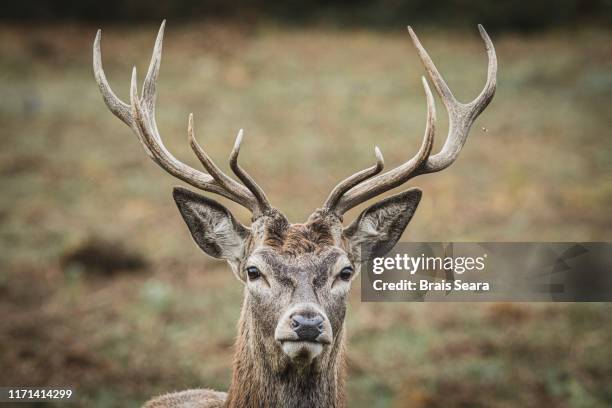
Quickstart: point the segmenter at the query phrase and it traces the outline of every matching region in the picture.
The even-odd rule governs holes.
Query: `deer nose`
[[[318,315],[315,315],[311,317],[307,317],[300,314],[296,314],[291,318],[292,324],[293,329],[298,336],[300,341],[316,341],[319,336],[323,330],[323,324],[324,320],[322,316]]]

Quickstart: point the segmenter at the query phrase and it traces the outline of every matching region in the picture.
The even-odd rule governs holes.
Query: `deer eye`
[[[340,279],[344,281],[350,281],[354,271],[352,267],[346,267],[342,269],[338,276],[339,276]]]
[[[254,280],[258,279],[261,275],[261,274],[260,270],[256,267],[255,266],[251,266],[246,268],[247,275],[249,280]]]

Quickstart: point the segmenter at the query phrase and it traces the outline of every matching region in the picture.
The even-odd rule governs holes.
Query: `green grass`
[[[193,244],[169,194],[176,182],[148,161],[134,135],[105,108],[91,73],[91,43],[97,27],[5,27],[0,28],[0,119],[2,123],[0,158],[0,344],[0,384],[73,385],[79,394],[78,407],[136,406],[154,394],[196,386],[228,388],[233,342],[242,289],[227,267],[202,255]],[[295,221],[302,221],[320,204],[338,180],[374,162],[373,145],[381,146],[388,167],[400,164],[417,150],[424,129],[425,103],[419,77],[424,74],[406,33],[322,30],[170,24],[168,28],[159,86],[158,123],[168,148],[184,161],[197,166],[186,142],[187,114],[194,111],[198,139],[224,169],[237,129],[247,130],[240,160],[265,188],[273,203]],[[612,239],[612,143],[609,105],[612,99],[612,32],[586,30],[574,32],[556,31],[536,36],[492,35],[499,57],[499,86],[495,100],[475,125],[459,161],[444,173],[415,180],[425,196],[403,239],[423,241],[571,241]],[[358,286],[353,291],[349,316],[349,407],[504,407],[517,406],[600,407],[612,405],[612,324],[608,304],[361,304]],[[464,101],[473,98],[483,85],[487,60],[476,32],[423,31],[415,28],[457,96]],[[129,28],[104,26],[102,46],[107,75],[117,94],[127,99],[130,68],[135,63],[143,78],[156,27]],[[91,239],[114,242],[148,259],[149,270],[105,276],[61,264],[65,255]],[[446,117],[440,104],[438,147],[445,135]],[[245,223],[249,216],[235,205],[227,204]]]

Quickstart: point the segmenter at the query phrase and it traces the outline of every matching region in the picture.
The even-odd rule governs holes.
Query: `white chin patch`
[[[282,351],[293,360],[300,361],[307,363],[311,362],[315,358],[321,353],[323,349],[323,345],[319,343],[300,341],[286,341],[282,342]]]

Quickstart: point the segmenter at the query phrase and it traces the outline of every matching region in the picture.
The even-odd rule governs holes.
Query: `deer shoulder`
[[[224,406],[226,398],[226,393],[207,389],[193,389],[180,392],[171,393],[162,395],[151,400],[144,405],[144,408],[219,408]]]

